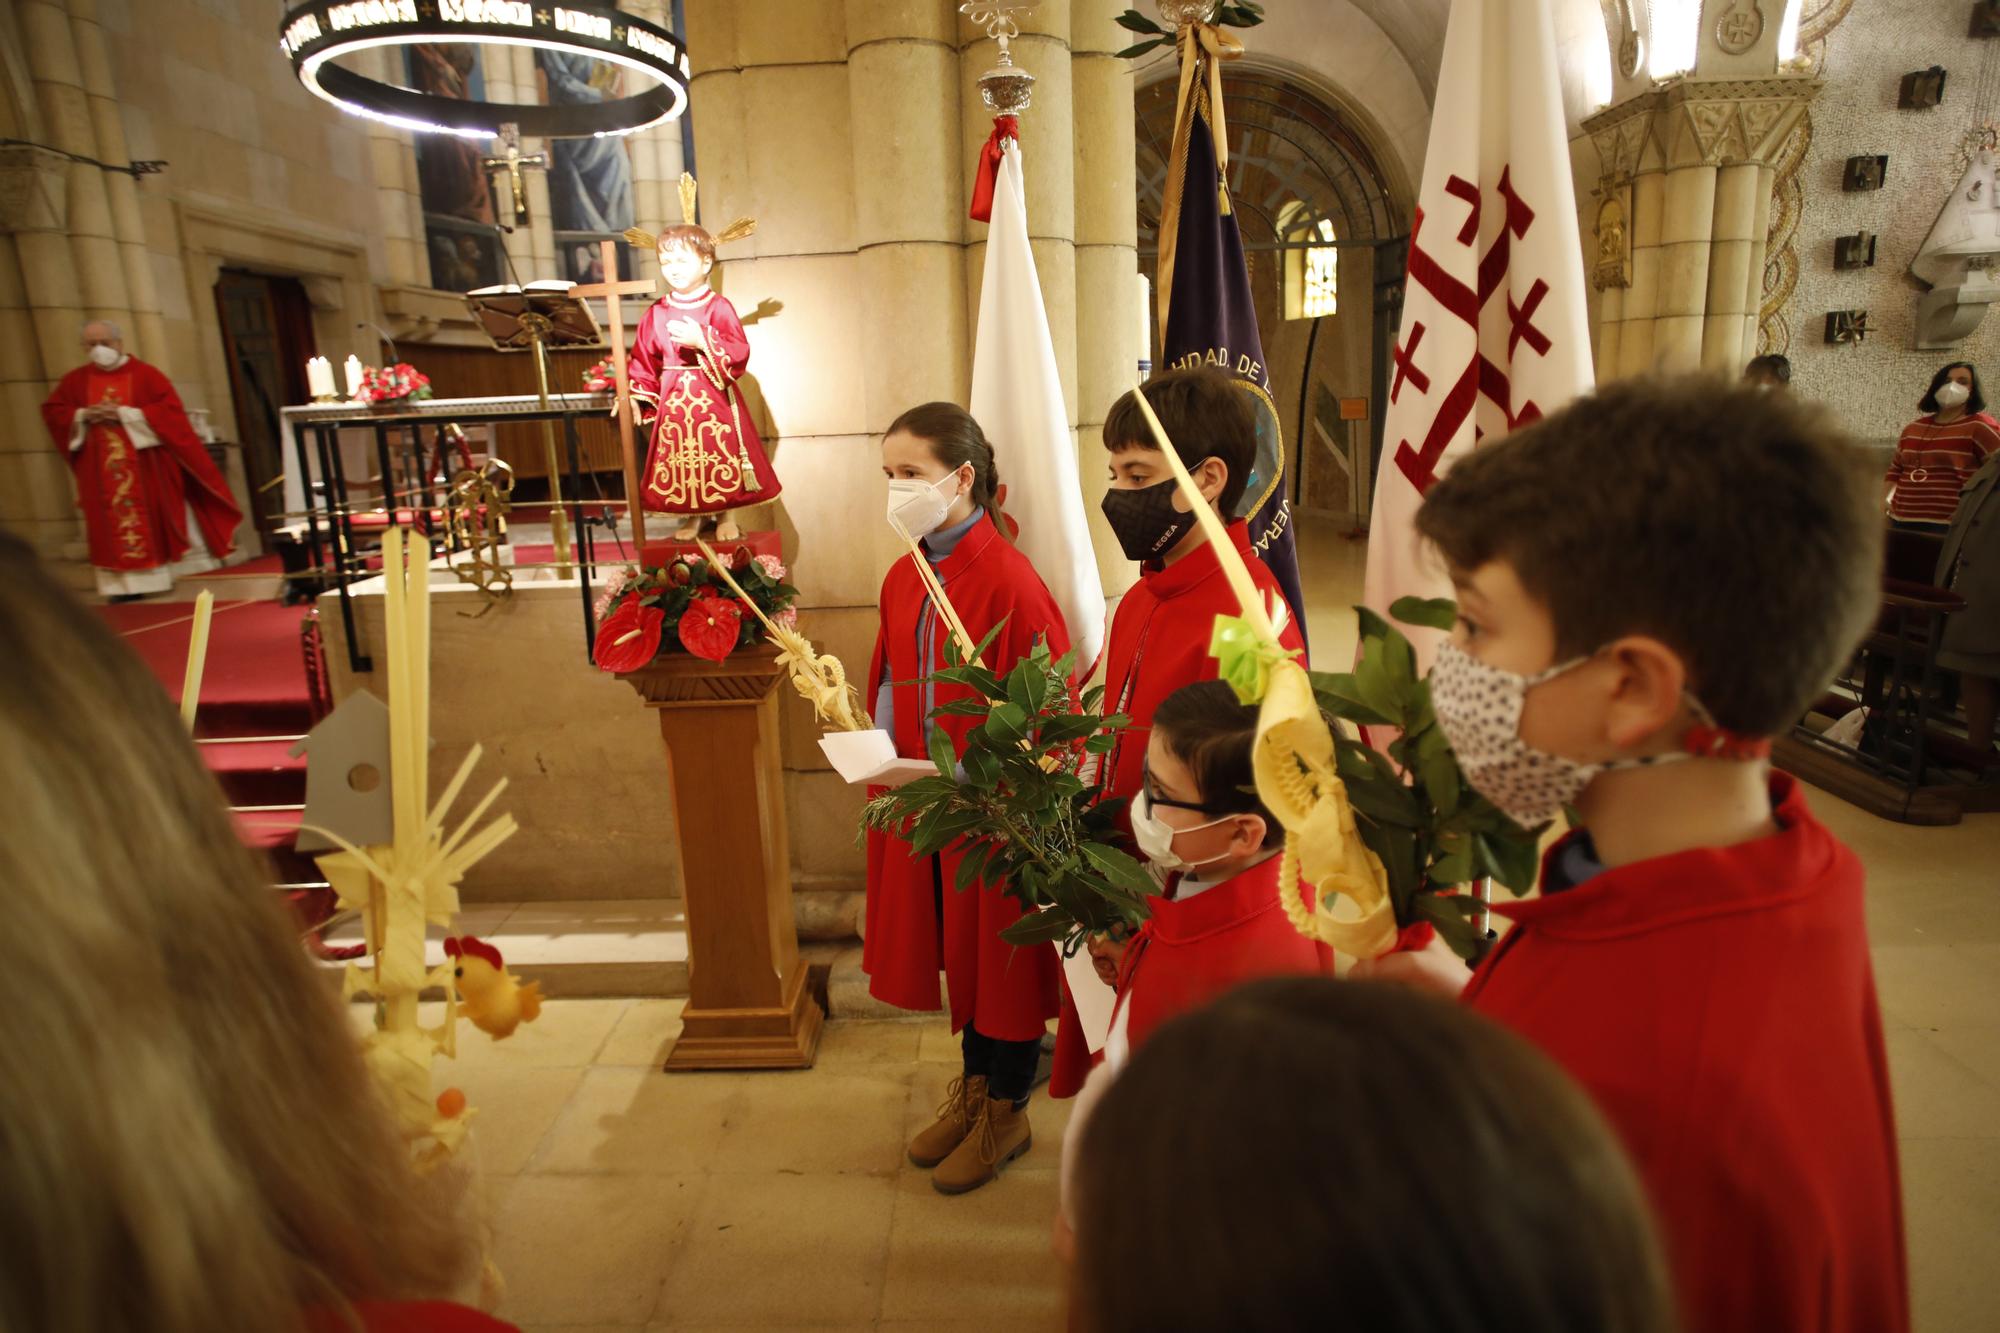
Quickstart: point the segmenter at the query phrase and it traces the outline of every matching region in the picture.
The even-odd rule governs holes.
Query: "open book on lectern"
[[[574,283],[558,280],[539,280],[523,285],[504,284],[485,287],[466,293],[466,306],[481,329],[498,350],[526,350],[534,344],[533,332],[524,317],[530,313],[541,316],[548,324],[543,340],[550,348],[591,348],[605,345],[602,331],[584,301],[569,294]]]

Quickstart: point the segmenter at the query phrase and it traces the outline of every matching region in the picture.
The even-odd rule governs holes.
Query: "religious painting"
[[[576,282],[604,281],[598,241],[618,238],[635,223],[633,148],[627,136],[609,135],[601,137],[550,140],[547,146],[550,212],[561,276]],[[546,104],[556,106],[603,102],[626,96],[626,71],[608,61],[539,48],[535,57]],[[633,277],[629,255],[620,260],[620,280]]]
[[[483,165],[484,144],[458,135],[436,133],[415,135],[415,154],[433,288],[460,292],[501,282],[502,260],[490,181]],[[484,100],[485,92],[477,47],[460,43],[425,43],[404,48],[409,86],[430,95],[472,101]]]
[[[595,232],[556,230],[554,239],[559,276],[565,280],[581,284],[596,284],[606,280],[602,262],[600,242],[606,238],[618,242],[616,248],[618,273],[614,275],[618,281],[630,281],[635,275],[633,252],[622,236]]]

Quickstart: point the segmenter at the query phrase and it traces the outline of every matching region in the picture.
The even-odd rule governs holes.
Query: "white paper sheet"
[[[895,787],[926,777],[938,776],[938,770],[931,760],[900,757],[896,752],[893,740],[886,731],[877,729],[857,732],[832,732],[820,737],[820,748],[845,782],[851,785],[877,785]]]
[[[1075,955],[1062,960],[1063,969],[1089,1050],[1093,1055],[1103,1048],[1108,1034],[1115,1000],[1115,991],[1100,979],[1087,949],[1079,949]],[[1060,945],[1056,945],[1057,950],[1060,957]]]

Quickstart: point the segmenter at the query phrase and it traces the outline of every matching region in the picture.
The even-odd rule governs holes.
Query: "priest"
[[[125,352],[121,330],[110,321],[91,321],[81,329],[86,363],[65,375],[42,407],[44,419],[56,448],[68,457],[75,476],[99,593],[116,603],[170,590],[174,576],[212,568],[233,551],[233,534],[243,518],[221,473],[207,453],[165,373]]]

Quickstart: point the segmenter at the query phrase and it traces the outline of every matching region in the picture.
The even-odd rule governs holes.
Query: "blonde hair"
[[[0,679],[0,878],[7,914],[0,931],[0,1138],[0,1328],[55,1333],[113,1330],[274,1330],[298,1328],[308,1309],[352,1316],[349,1302],[447,1297],[472,1260],[466,1236],[447,1222],[446,1178],[422,1182],[378,1098],[330,985],[316,973],[257,862],[237,841],[223,803],[161,688],[111,633],[56,585],[22,542],[0,533],[0,640],[8,660]]]

